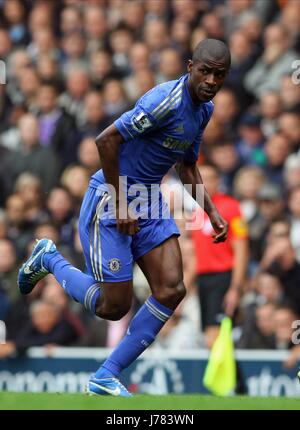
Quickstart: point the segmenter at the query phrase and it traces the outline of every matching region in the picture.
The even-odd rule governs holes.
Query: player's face
[[[191,95],[195,102],[207,102],[211,100],[216,94],[222,86],[224,82],[228,72],[228,67],[225,62],[221,61],[210,60],[198,61],[193,63],[190,59],[188,66],[188,70],[190,74],[189,79],[189,87],[191,91]]]

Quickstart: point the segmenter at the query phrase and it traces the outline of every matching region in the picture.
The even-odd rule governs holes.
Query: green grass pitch
[[[202,395],[167,395],[163,396],[141,395],[137,395],[132,398],[108,397],[93,397],[82,394],[29,393],[0,392],[0,410],[222,410],[300,410],[300,398],[253,397],[241,396],[223,398],[219,397]]]

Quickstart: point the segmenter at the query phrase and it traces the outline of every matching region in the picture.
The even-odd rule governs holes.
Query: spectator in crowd
[[[249,166],[241,167],[235,176],[234,181],[234,195],[236,196],[240,203],[242,213],[247,222],[251,231],[251,223],[253,219],[254,219],[258,212],[257,195],[259,190],[264,184],[266,180],[264,173],[262,169],[258,167],[249,165]],[[251,177],[251,181],[249,181],[249,177]]]
[[[51,56],[47,54],[39,57],[36,65],[39,76],[42,82],[56,82],[56,86],[63,87],[62,76],[62,72],[60,69],[59,61],[52,56]]]
[[[9,34],[7,30],[3,28],[0,28],[0,57],[4,60],[6,60],[12,48],[12,41]]]
[[[300,104],[300,86],[295,84],[291,78],[290,74],[286,74],[281,78],[279,92],[281,102],[284,110],[288,111],[292,111],[299,112]]]
[[[129,108],[129,103],[126,94],[122,85],[118,80],[108,80],[104,86],[103,95],[103,100],[106,113],[109,117],[114,119],[116,118]]]
[[[146,13],[145,17],[145,21],[149,21],[152,19],[158,18],[169,19],[170,9],[169,9],[167,0],[156,0],[158,1],[146,2],[145,5],[145,9]]]
[[[58,88],[54,83],[46,82],[41,84],[37,101],[38,111],[39,133],[39,141],[42,146],[52,148],[58,156],[63,166],[75,160],[74,154],[76,141],[75,124],[74,118],[61,109],[58,103]]]
[[[106,46],[107,42],[107,36],[108,32],[106,15],[104,10],[96,5],[90,5],[84,8],[83,19],[83,28],[87,37],[88,42],[87,47],[87,52],[92,52],[98,49],[102,49]]]
[[[78,165],[74,165],[66,168],[61,177],[61,184],[68,190],[71,195],[73,199],[73,206],[75,210],[75,213],[77,213],[86,190],[88,186],[89,180],[89,176],[88,171],[85,167]]]
[[[12,240],[16,248],[18,256],[21,260],[26,254],[25,250],[27,243],[31,240],[32,234],[32,226],[26,219],[26,204],[22,196],[18,192],[10,195],[7,199],[5,203],[5,207],[7,223],[7,237]]]
[[[137,100],[139,98],[155,86],[155,76],[150,69],[142,69],[138,71],[131,78],[129,77],[125,79],[124,84],[124,88],[126,92],[129,102],[130,103],[134,104]]]
[[[288,238],[290,237],[290,233],[291,227],[290,222],[288,218],[283,216],[276,219],[270,224],[267,236],[267,244],[268,246],[272,244],[272,243],[276,243],[277,238]]]
[[[89,174],[90,175],[94,174],[100,167],[99,162],[99,158],[96,146],[94,142],[94,138],[92,137],[85,137],[80,143],[78,149],[78,160],[80,164],[88,170]]]
[[[263,50],[261,41],[263,29],[262,17],[258,13],[254,11],[250,11],[245,14],[240,21],[238,29],[244,33],[251,42],[254,50],[255,58],[257,59]],[[258,2],[255,3],[258,4]]]
[[[15,191],[21,196],[24,201],[25,205],[25,219],[29,224],[33,224],[40,222],[46,218],[46,214],[43,207],[42,190],[42,184],[40,179],[36,176],[28,172],[23,172],[17,179],[15,183]]]
[[[229,0],[225,9],[223,13],[224,17],[225,33],[227,37],[230,36],[231,32],[240,26],[245,16],[247,16],[249,12],[253,10],[253,0],[244,0],[240,2],[236,2],[233,0]]]
[[[123,11],[123,21],[130,31],[135,39],[139,39],[142,35],[142,30],[145,18],[145,9],[143,4],[138,2],[128,2],[126,6]]]
[[[249,236],[251,255],[251,261],[257,266],[261,260],[265,246],[270,224],[284,215],[284,203],[282,191],[279,187],[271,183],[265,183],[258,191],[257,195],[258,205],[258,210],[255,216],[249,225]]]
[[[299,48],[300,22],[300,6],[299,2],[291,1],[285,5],[283,9],[280,21],[283,26],[287,32],[288,36],[291,41],[291,45],[295,48]]]
[[[131,30],[124,24],[120,25],[110,33],[109,39],[109,43],[111,48],[113,52],[112,58],[113,64],[116,69],[121,76],[127,76],[130,70],[129,63],[129,58],[128,58],[131,47],[133,43],[133,36]]]
[[[59,230],[54,221],[52,220],[50,221],[46,221],[41,223],[37,225],[34,231],[34,237],[36,237],[36,239],[40,239],[44,237],[49,237],[52,241],[56,240],[59,244],[60,240],[60,237]]]
[[[283,305],[276,308],[274,313],[273,320],[275,340],[275,345],[276,349],[291,349],[294,345],[292,341],[293,331],[294,330],[293,323],[294,321],[299,320],[299,316],[291,306]]]
[[[233,182],[235,175],[241,166],[240,158],[235,145],[231,142],[226,140],[221,142],[216,142],[210,149],[208,153],[209,159],[219,170],[221,177],[221,184],[220,186],[222,191],[231,194],[233,186]]]
[[[246,113],[241,119],[239,123],[239,136],[236,144],[239,155],[243,164],[250,165],[256,165],[261,166],[265,163],[264,149],[263,151],[264,143],[264,137],[260,126],[261,118],[258,116],[250,113]]]
[[[10,240],[6,239],[0,239],[0,320],[5,320],[6,314],[8,311],[11,302],[16,298],[17,294],[15,287],[15,281],[17,274],[16,265],[17,261],[17,257],[15,249],[13,244]]]
[[[51,148],[45,148],[40,145],[39,138],[39,129],[38,122],[35,116],[31,114],[27,114],[22,116],[19,122],[19,127],[21,142],[20,150],[16,152],[11,152],[8,157],[7,164],[7,175],[12,185],[17,177],[22,173],[28,171],[34,174],[41,179],[44,191],[49,191],[57,182],[59,167],[59,161],[55,154]]]
[[[12,52],[9,57],[7,66],[10,78],[7,84],[7,93],[13,102],[16,103],[20,102],[21,97],[19,92],[18,83],[25,69],[31,66],[32,64],[31,60],[25,48],[19,47]],[[6,87],[2,87],[3,89]]]
[[[246,323],[242,328],[242,333],[237,345],[238,348],[247,349],[275,349],[274,328],[274,324],[273,322],[275,310],[275,305],[272,303],[267,303],[259,305],[255,308],[254,313],[254,318],[245,318]]]
[[[33,66],[27,66],[20,75],[18,81],[20,103],[26,106],[29,111],[37,109],[37,98],[39,90],[40,84],[40,79],[37,72],[36,68]]]
[[[109,125],[110,121],[105,111],[104,102],[103,98],[100,92],[94,90],[87,93],[84,99],[84,103],[83,110],[82,114],[84,118],[84,122],[79,128],[80,139],[90,136],[94,138]]]
[[[172,48],[166,48],[161,52],[158,72],[156,76],[156,85],[167,81],[178,79],[182,73],[182,60],[179,53],[176,49]]]
[[[63,231],[64,234],[60,234],[60,227],[56,224],[54,220],[49,220],[40,223],[36,227],[34,231],[34,235],[33,235],[35,239],[41,239],[48,236],[52,241],[56,240],[62,250],[63,255],[65,255],[69,260],[73,261],[74,250],[73,247],[74,246],[72,241],[75,233],[74,234],[75,226],[71,225],[65,228]],[[34,243],[32,242],[28,248],[28,254],[30,254]]]
[[[78,67],[87,68],[87,58],[85,57],[86,49],[86,40],[84,36],[80,30],[74,30],[71,32],[63,34],[62,43],[62,57],[63,55],[62,70],[63,74],[67,74],[70,69]]]
[[[244,85],[244,79],[246,74],[251,68],[255,60],[255,51],[252,44],[250,40],[244,31],[241,30],[237,30],[230,36],[229,45],[232,57],[232,63],[230,71],[226,81],[229,86],[233,89],[239,101],[239,104],[242,109],[246,108],[252,101],[252,97],[246,89]]]
[[[77,315],[71,310],[68,298],[64,291],[57,282],[53,276],[49,276],[46,280],[45,285],[41,293],[41,299],[46,302],[50,303],[59,308],[65,321],[69,322],[74,329],[78,336],[79,337],[85,334],[85,328],[83,323]]]
[[[67,72],[66,81],[66,91],[61,94],[59,98],[59,103],[62,108],[71,116],[75,117],[77,126],[82,123],[83,99],[86,93],[90,87],[90,78],[88,72],[83,68],[76,67],[71,69]]]
[[[224,133],[228,139],[234,138],[236,133],[235,128],[239,111],[239,105],[236,98],[234,92],[229,89],[224,89],[220,90],[214,99],[215,106],[214,111],[214,116],[216,120],[223,126]]]
[[[7,127],[8,129],[9,123],[10,111],[12,107],[11,105],[11,101],[8,96],[5,92],[5,88],[2,84],[1,86],[0,93],[0,122],[1,120],[0,127],[0,133],[6,129]]]
[[[243,297],[240,304],[240,317],[242,322],[241,327],[241,336],[238,341],[238,347],[245,348],[275,348],[273,336],[269,337],[273,332],[271,315],[276,307],[284,302],[284,296],[283,287],[277,277],[267,272],[261,271],[252,279],[252,287]],[[267,325],[267,320],[269,320],[269,325]]]
[[[7,217],[5,211],[2,209],[0,209],[0,239],[5,239],[7,236],[8,227],[7,224]]]
[[[290,142],[284,134],[280,133],[276,133],[271,137],[267,140],[265,145],[264,150],[266,158],[264,169],[266,175],[269,182],[276,184],[279,186],[283,186],[283,169],[284,163],[288,156],[291,152],[291,146]]]
[[[152,82],[148,85],[149,89],[155,85],[155,81],[154,76],[150,68],[150,52],[146,44],[141,42],[135,42],[131,47],[129,54],[129,63],[131,72],[123,81],[123,85],[128,97],[131,102],[135,102],[142,94],[141,84],[143,79],[147,78],[147,74],[152,76]]]
[[[299,287],[300,277],[300,266],[296,259],[296,253],[292,245],[289,237],[279,237],[270,243],[266,248],[261,263],[261,268],[279,277],[284,288],[284,293],[288,303],[293,307],[296,313],[300,314],[300,291]]]
[[[32,40],[27,49],[30,57],[35,64],[38,60],[41,55],[50,55],[57,59],[59,58],[60,52],[57,46],[57,42],[52,28],[48,27],[40,28],[35,30],[32,34]]]
[[[89,64],[90,72],[91,82],[94,88],[101,90],[105,81],[110,78],[117,78],[118,74],[114,71],[113,67],[111,54],[108,50],[103,49],[91,52],[89,60]]]
[[[246,74],[245,83],[247,89],[259,98],[267,91],[275,91],[279,89],[281,77],[285,74],[290,72],[292,62],[297,59],[297,53],[290,48],[291,41],[287,31],[281,24],[272,23],[266,28],[264,36],[264,52],[252,69]]]
[[[62,35],[74,31],[83,29],[82,28],[82,20],[80,11],[75,7],[73,6],[66,6],[62,11],[60,17],[60,24],[59,28]]]
[[[47,208],[49,212],[51,219],[55,224],[59,230],[59,240],[62,244],[71,245],[73,240],[74,227],[73,218],[74,215],[72,203],[72,197],[68,190],[61,187],[57,187],[52,189],[47,200]]]
[[[191,29],[189,25],[185,20],[179,17],[172,22],[171,31],[171,46],[177,50],[181,56],[184,64],[191,56],[191,48],[189,43],[191,35]]]
[[[24,3],[20,0],[12,0],[4,3],[3,8],[4,19],[9,29],[9,35],[11,40],[15,46],[23,45],[28,43],[29,39],[28,29],[26,25],[26,12]]]
[[[261,123],[261,127],[264,137],[267,138],[271,137],[278,129],[278,119],[282,111],[282,106],[280,96],[277,92],[273,91],[266,91],[259,101],[259,111],[262,118]]]
[[[166,24],[162,19],[155,19],[146,23],[144,30],[144,39],[150,51],[150,66],[156,70],[159,64],[161,51],[169,46],[170,40]]]
[[[300,184],[291,189],[289,193],[288,203],[288,207],[290,212],[290,235],[291,243],[296,253],[296,258],[300,263]]]
[[[31,34],[32,34],[37,30],[50,27],[51,28],[53,28],[53,6],[54,5],[49,2],[45,2],[41,3],[38,3],[34,5],[29,16],[28,25]]]
[[[280,115],[278,122],[278,126],[281,133],[287,137],[290,143],[292,152],[300,150],[300,116],[295,112],[285,112]]]
[[[201,26],[204,30],[206,34],[207,37],[212,38],[216,38],[222,40],[224,40],[224,26],[223,21],[220,16],[212,12],[207,12],[209,13],[205,13],[201,19]],[[233,57],[233,61],[234,63],[234,59]]]
[[[30,307],[30,319],[24,327],[19,332],[15,339],[10,339],[4,344],[0,346],[0,358],[5,358],[14,357],[25,353],[30,346],[37,346],[52,347],[58,345],[69,345],[75,342],[78,336],[73,326],[63,318],[62,313],[58,306],[57,306],[52,303],[41,300],[32,303]]]
[[[283,288],[280,282],[279,278],[276,277],[266,272],[260,272],[257,277],[256,286],[258,302],[267,303],[272,303],[276,305],[279,305],[283,299]]]
[[[286,159],[284,163],[283,175],[284,179],[284,185],[287,190],[289,190],[300,184],[300,154],[290,154]]]

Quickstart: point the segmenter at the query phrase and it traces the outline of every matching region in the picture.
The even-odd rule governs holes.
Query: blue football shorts
[[[105,282],[119,282],[133,279],[133,262],[172,236],[179,236],[180,234],[173,218],[163,219],[139,219],[139,223],[140,231],[132,236],[121,233],[117,230],[115,219],[108,219],[101,216],[102,211],[107,202],[108,197],[107,193],[102,194],[95,188],[90,186],[85,195],[82,203],[79,220],[79,232],[85,258],[87,269],[87,273],[92,276],[98,281]]]

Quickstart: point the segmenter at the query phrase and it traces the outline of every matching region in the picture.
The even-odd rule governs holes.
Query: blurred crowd
[[[27,297],[19,297],[16,282],[18,268],[31,251],[35,238],[47,237],[55,241],[63,255],[80,269],[85,270],[77,228],[78,212],[91,174],[101,167],[94,140],[97,135],[116,118],[135,104],[136,100],[155,85],[184,75],[194,47],[204,38],[219,38],[229,45],[232,56],[232,67],[224,87],[214,99],[215,110],[204,136],[199,166],[207,169],[207,181],[214,180],[215,192],[227,197],[226,204],[236,209],[229,224],[233,231],[226,251],[232,263],[219,271],[228,274],[228,284],[235,282],[239,288],[238,295],[227,295],[225,304],[235,319],[236,345],[242,348],[291,349],[288,365],[293,366],[299,352],[292,342],[292,322],[300,318],[300,80],[296,68],[300,58],[300,0],[5,0],[0,0],[0,59],[6,63],[7,85],[0,85],[0,320],[6,321],[9,342],[0,348],[0,357],[20,354],[32,345],[44,345],[50,350],[54,345],[113,346],[119,342],[132,315],[148,295],[147,282],[137,267],[135,273],[136,299],[130,314],[118,322],[107,322],[91,316],[75,303],[71,303],[53,277],[49,276]],[[201,287],[209,270],[201,268],[201,241],[178,222],[183,234],[180,239],[188,297],[161,333],[154,347],[195,348],[210,344],[203,333],[206,326],[214,325],[200,307],[207,299]],[[176,178],[170,172],[168,180],[176,184]]]

